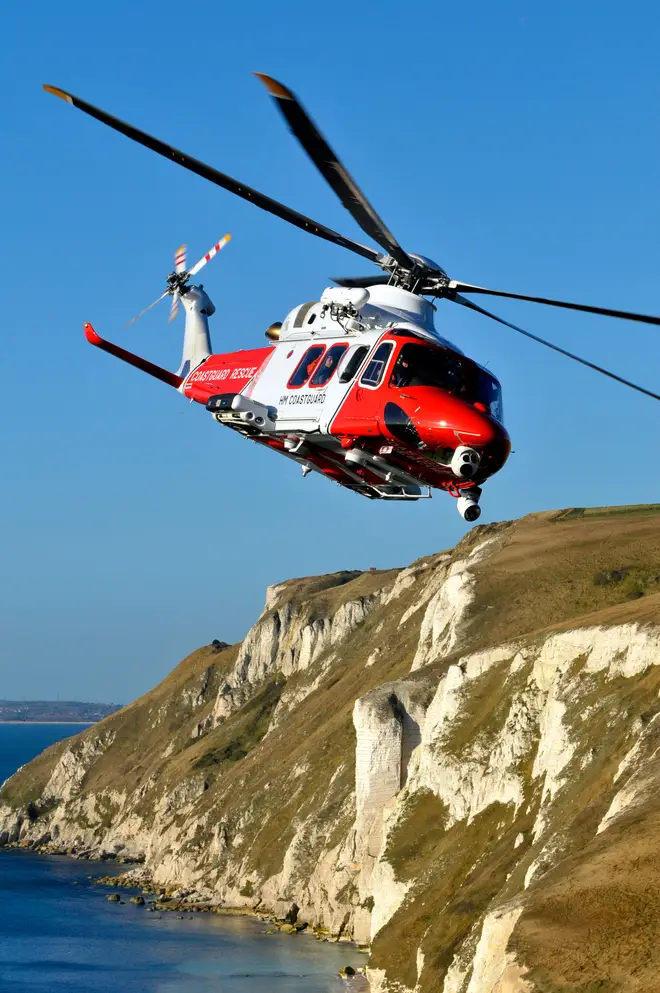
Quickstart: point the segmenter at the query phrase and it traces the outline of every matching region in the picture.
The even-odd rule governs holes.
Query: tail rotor
[[[186,270],[186,245],[181,245],[174,254],[174,271],[167,276],[167,288],[161,296],[146,308],[130,320],[126,326],[129,327],[164,298],[169,295],[171,299],[169,322],[173,321],[178,314],[180,298],[188,292],[189,286],[189,278],[197,274],[231,239],[231,234],[227,234],[214,245],[190,270]]]

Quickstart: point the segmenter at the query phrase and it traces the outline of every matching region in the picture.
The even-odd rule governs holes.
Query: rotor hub
[[[173,296],[176,292],[180,295],[184,295],[188,288],[189,273],[186,271],[181,272],[172,272],[168,275],[166,280],[167,284],[167,292]]]

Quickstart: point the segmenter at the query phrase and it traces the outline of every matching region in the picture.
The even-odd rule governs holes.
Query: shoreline
[[[272,925],[280,933],[313,937],[322,943],[349,944],[362,954],[369,955],[369,948],[358,944],[352,937],[345,936],[341,931],[337,934],[307,923],[304,928],[297,927],[267,910],[260,910],[258,903],[256,907],[223,905],[204,898],[191,901],[188,897],[177,897],[166,887],[156,886],[144,862],[103,857],[83,851],[80,855],[48,844],[34,847],[15,841],[0,845],[0,851],[12,851],[35,855],[61,857],[79,863],[103,864],[117,870],[117,875],[100,875],[93,880],[94,885],[117,890],[137,890],[145,896],[153,897],[153,903],[160,912],[186,912],[207,913],[223,916],[245,917]]]

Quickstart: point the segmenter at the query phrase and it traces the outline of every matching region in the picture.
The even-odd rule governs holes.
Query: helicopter
[[[466,307],[632,389],[660,401],[660,395],[529,332],[479,306],[470,296],[493,296],[659,325],[658,317],[482,287],[449,277],[443,268],[425,256],[405,251],[359,188],[292,91],[266,74],[254,73],[265,85],[291,131],[340,201],[380,251],[346,237],[154,137],[59,88],[44,85],[45,90],[164,157],[307,232],[350,251],[381,268],[382,274],[333,279],[317,300],[302,303],[266,330],[267,346],[213,355],[208,320],[216,310],[203,286],[189,282],[228,242],[228,234],[192,267],[187,269],[185,245],[178,250],[163,293],[147,310],[166,297],[171,297],[170,321],[182,304],[186,315],[182,361],[175,374],[99,336],[91,324],[84,324],[88,342],[170,385],[191,400],[204,405],[218,423],[300,464],[303,477],[314,471],[345,488],[370,499],[418,501],[438,488],[456,499],[459,513],[468,523],[478,520],[483,483],[505,465],[512,446],[503,422],[501,385],[494,375],[437,332],[433,318],[438,304],[447,301]]]

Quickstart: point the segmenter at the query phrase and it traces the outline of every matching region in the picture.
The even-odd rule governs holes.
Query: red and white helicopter
[[[99,337],[89,323],[84,328],[89,342],[167,383],[192,400],[205,405],[217,421],[301,464],[303,476],[314,470],[338,484],[370,498],[412,500],[430,496],[435,487],[457,498],[460,515],[469,523],[479,518],[481,485],[504,465],[511,447],[502,419],[502,395],[498,380],[438,333],[434,326],[435,305],[425,297],[451,301],[471,309],[657,400],[660,396],[536,336],[478,306],[463,294],[493,295],[660,325],[660,318],[484,288],[452,279],[431,259],[405,251],[364,196],[291,91],[268,76],[259,73],[296,138],[362,230],[383,249],[382,253],[345,237],[74,96],[49,85],[43,88],[107,125],[178,164],[308,232],[358,254],[385,270],[381,276],[338,279],[315,300],[296,306],[283,321],[267,329],[268,346],[213,355],[207,320],[216,310],[202,286],[188,282],[227,242],[228,235],[194,266],[186,269],[185,247],[179,250],[163,296],[172,296],[171,320],[182,302],[186,315],[182,364],[176,375]]]

